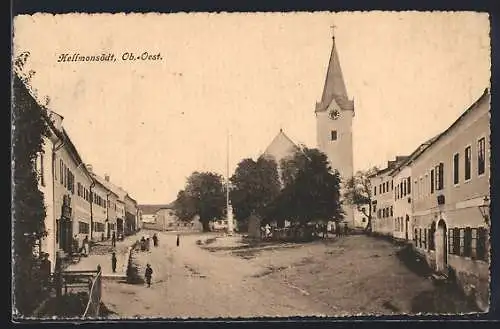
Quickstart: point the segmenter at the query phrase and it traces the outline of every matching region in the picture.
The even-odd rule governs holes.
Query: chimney
[[[107,174],[105,174],[104,177],[107,182],[111,181],[110,180],[110,176]]]
[[[93,166],[90,164],[86,164],[86,166],[87,170],[91,173],[93,173]]]

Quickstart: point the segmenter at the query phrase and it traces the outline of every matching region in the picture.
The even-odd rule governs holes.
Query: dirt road
[[[395,255],[396,248],[388,242],[362,236],[345,237],[337,241],[321,242],[298,245],[263,246],[253,247],[239,244],[238,238],[219,238],[204,248],[197,245],[196,240],[208,240],[211,235],[194,235],[182,236],[180,248],[175,246],[176,236],[171,234],[160,234],[160,247],[136,255],[143,266],[149,262],[154,270],[152,287],[112,282],[104,282],[103,302],[121,317],[201,318],[238,317],[336,316],[362,314],[383,314],[415,312],[416,300],[425,307],[431,302],[435,303],[435,288],[430,280],[419,276],[406,268]],[[440,301],[449,307],[453,304],[457,311],[468,312],[467,306],[456,302],[456,296],[450,295],[448,300]],[[430,305],[429,312],[440,305]]]

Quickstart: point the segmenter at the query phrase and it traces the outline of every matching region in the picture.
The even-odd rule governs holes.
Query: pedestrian
[[[140,241],[141,247],[141,251],[145,251],[146,247],[146,240],[144,236],[143,235]]]
[[[149,263],[148,265],[147,263],[145,273],[146,282],[149,288],[151,286],[151,282],[153,271]]]
[[[77,254],[78,254],[80,250],[79,245],[78,238],[76,234],[75,234],[73,238],[72,245],[72,253]]]
[[[159,246],[158,245],[158,238],[156,234],[156,232],[153,236],[153,242],[155,247]]]
[[[176,244],[178,248],[180,244],[180,236],[181,235],[177,234],[177,237]]]
[[[44,253],[40,256],[42,256],[41,260],[40,269],[42,275],[42,279],[43,289],[45,289],[49,290],[50,288],[51,265],[51,263],[49,259],[48,258],[49,255],[47,253]]]
[[[344,223],[344,235],[347,236],[348,234],[348,227],[347,223]]]
[[[112,236],[112,247],[116,247],[116,235],[115,231],[113,231]]]
[[[82,246],[84,251],[84,255],[87,256],[88,256],[90,252],[90,248],[89,244],[88,235],[84,238]]]
[[[114,252],[112,252],[112,256],[111,260],[112,270],[113,273],[116,273],[116,269],[117,263],[116,253]]]

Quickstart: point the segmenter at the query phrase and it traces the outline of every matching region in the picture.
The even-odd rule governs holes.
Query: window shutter
[[[439,190],[442,190],[444,187],[444,163],[440,163],[438,167],[439,173]]]
[[[407,179],[408,190],[408,194],[411,194],[411,179],[409,176]]]
[[[453,254],[458,255],[460,255],[460,229],[458,228],[454,228],[453,231]]]
[[[454,254],[453,246],[454,236],[454,230],[450,228],[449,230],[448,228],[448,253],[450,254]]]
[[[434,169],[432,169],[430,173],[430,188],[431,188],[430,192],[431,194],[434,193]]]
[[[464,231],[464,256],[467,257],[471,257],[472,245],[472,232],[471,227],[466,227]]]

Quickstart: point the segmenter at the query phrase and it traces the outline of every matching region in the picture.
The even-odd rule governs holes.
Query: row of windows
[[[422,177],[414,180],[416,197],[414,198],[419,199],[427,195],[444,189],[444,179],[445,175],[444,168],[444,163],[441,162],[436,165],[427,173]],[[477,141],[477,176],[485,174],[486,156],[486,139],[483,137]],[[407,177],[397,184],[393,190],[393,181],[390,182],[390,191],[394,190],[394,196],[395,200],[401,199],[411,194],[411,178]],[[463,177],[466,182],[472,178],[472,151],[471,146],[467,146],[464,150]],[[460,181],[460,152],[453,155],[452,163],[453,167],[453,184],[458,185]],[[373,187],[373,195],[381,194],[389,192],[389,181]]]
[[[393,215],[393,206],[392,206],[381,209],[378,209],[377,213],[377,217],[380,218],[385,218],[392,217]]]
[[[393,181],[388,181],[380,184],[379,184],[378,188],[378,192],[379,194],[383,194],[389,192],[389,187],[392,192],[393,188]],[[377,194],[377,186],[374,186],[374,190],[373,193],[375,197]]]
[[[394,219],[395,227],[395,231],[400,232],[404,232],[404,218],[402,217],[398,217]]]
[[[396,185],[396,190],[395,188],[394,196],[395,200],[397,200],[406,197],[407,195],[411,195],[411,179],[412,178],[408,177],[404,178],[401,182]]]
[[[485,139],[484,137],[478,140],[477,149],[477,174],[480,175],[484,174],[485,170]],[[472,163],[471,146],[467,146],[464,151],[464,181],[467,181],[471,179]],[[456,153],[453,157],[453,182],[456,186],[460,181],[460,154]]]
[[[476,228],[467,227],[465,228],[450,228],[448,231],[448,242],[447,249],[448,254],[466,257],[470,257],[472,259],[487,260],[488,254],[488,232],[486,228],[482,227]],[[431,250],[435,250],[435,242],[434,237],[435,229],[431,227],[432,228],[415,228],[414,235],[414,241],[416,246],[423,249]]]

